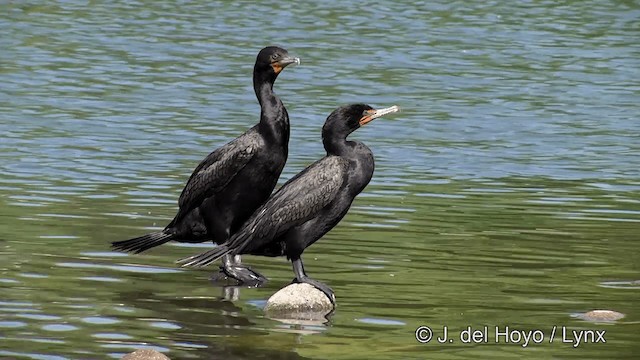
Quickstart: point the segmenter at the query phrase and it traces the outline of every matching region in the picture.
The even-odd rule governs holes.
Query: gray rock
[[[269,298],[264,310],[268,317],[280,320],[285,319],[316,322],[326,322],[326,316],[334,310],[334,306],[325,294],[310,284],[302,283],[291,284],[281,289]]]
[[[625,315],[621,313],[615,311],[609,310],[593,310],[588,312],[576,315],[579,318],[588,321],[594,321],[611,322],[619,320],[625,317]]]
[[[155,350],[149,349],[138,349],[133,352],[128,354],[121,358],[123,360],[170,360],[170,358],[159,352]]]

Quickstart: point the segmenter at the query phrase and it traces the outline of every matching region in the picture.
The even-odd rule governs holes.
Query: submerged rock
[[[619,320],[625,317],[625,315],[621,313],[611,310],[593,310],[588,312],[576,315],[579,318],[588,321],[599,321],[610,322],[614,321]]]
[[[326,321],[326,316],[334,310],[334,306],[326,295],[321,291],[310,284],[302,283],[295,283],[287,286],[281,289],[269,298],[264,310],[268,317],[276,319],[306,320],[315,321]]]
[[[170,360],[170,358],[163,354],[155,350],[149,349],[138,349],[133,352],[128,354],[121,358],[123,360]]]

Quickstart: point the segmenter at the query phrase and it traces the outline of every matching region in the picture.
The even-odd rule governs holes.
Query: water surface
[[[639,327],[640,133],[640,46],[640,6],[633,1],[411,2],[238,3],[234,2],[66,2],[37,4],[5,3],[0,6],[0,235],[0,358],[79,359],[116,358],[140,346],[156,349],[175,359],[248,359],[529,358],[636,359]],[[274,87],[287,106],[292,124],[290,155],[281,183],[324,154],[319,137],[324,118],[338,105],[361,101],[377,106],[399,105],[404,112],[369,125],[352,136],[371,146],[377,159],[374,178],[342,223],[304,254],[308,274],[331,285],[336,292],[339,307],[327,326],[292,326],[263,317],[261,307],[267,298],[294,277],[286,260],[249,257],[245,260],[272,279],[263,289],[241,289],[237,301],[220,301],[221,289],[208,283],[211,270],[182,270],[172,262],[209,246],[164,246],[139,257],[110,252],[108,243],[160,229],[174,216],[178,194],[199,159],[256,123],[259,109],[251,88],[251,70],[258,49],[277,43],[303,59],[301,66],[285,70]],[[457,334],[463,329],[502,326],[528,331],[540,329],[548,336],[553,326],[606,330],[606,344],[586,344],[575,349],[568,343],[513,344],[418,343],[413,332],[423,325]],[[614,324],[582,321],[576,314],[598,308],[620,311],[627,316]]]

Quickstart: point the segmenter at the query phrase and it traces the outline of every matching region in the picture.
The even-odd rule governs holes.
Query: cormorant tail
[[[180,263],[182,267],[203,267],[220,258],[225,255],[229,254],[232,250],[225,244],[221,244],[223,245],[219,245],[213,249],[207,251],[200,254],[178,260],[175,262]]]
[[[112,249],[119,251],[136,253],[140,253],[149,249],[163,244],[167,242],[172,240],[173,236],[172,234],[167,234],[163,232],[154,232],[135,238],[127,240],[122,241],[112,242]]]

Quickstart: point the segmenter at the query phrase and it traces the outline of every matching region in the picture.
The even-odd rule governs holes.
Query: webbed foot
[[[306,283],[311,285],[321,291],[327,296],[334,307],[336,306],[336,302],[335,295],[332,289],[327,285],[317,280],[305,276],[300,278],[294,278],[292,283]]]
[[[226,266],[220,266],[220,271],[212,276],[211,280],[216,282],[225,281],[235,281],[235,285],[239,286],[258,287],[262,285],[268,281],[268,279],[259,273],[244,265],[237,264]]]

